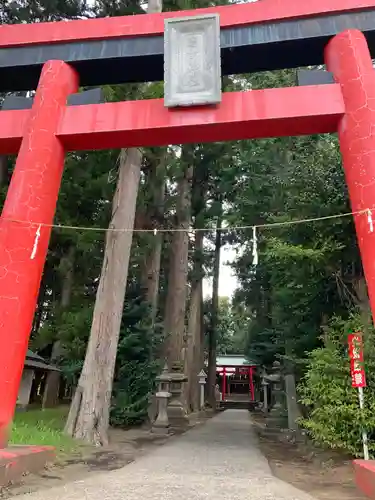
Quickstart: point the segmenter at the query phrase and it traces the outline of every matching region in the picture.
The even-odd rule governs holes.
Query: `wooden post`
[[[65,150],[56,133],[69,95],[78,91],[78,77],[74,69],[62,61],[53,60],[45,63],[42,71],[32,107],[9,187],[0,222],[0,354],[0,448],[7,445],[8,435],[15,407],[38,296],[39,288],[48,246],[64,164]]]

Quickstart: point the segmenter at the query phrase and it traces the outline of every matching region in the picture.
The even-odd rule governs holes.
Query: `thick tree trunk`
[[[84,365],[70,410],[65,430],[71,436],[98,445],[106,445],[108,441],[109,412],[118,341],[123,310],[134,221],[142,158],[141,152],[137,149],[130,149],[121,151],[120,158],[119,176],[113,201],[112,218],[106,240],[104,259],[95,305],[92,325]],[[115,231],[123,228],[128,231]]]
[[[184,366],[183,359],[183,354],[185,331],[185,317],[187,292],[188,260],[189,240],[188,233],[191,217],[190,213],[191,209],[191,183],[193,171],[193,165],[187,162],[189,155],[183,152],[182,158],[184,173],[178,184],[178,198],[176,212],[177,221],[173,235],[170,253],[170,264],[167,296],[165,310],[164,328],[166,337],[166,356],[169,368],[183,370]]]
[[[67,254],[62,259],[61,265],[63,274],[62,278],[61,301],[60,307],[62,311],[66,310],[70,304],[74,279],[75,246],[71,245],[68,250]],[[48,408],[55,407],[59,402],[60,372],[53,371],[48,373],[43,396],[43,408]],[[62,345],[58,338],[54,343],[52,348],[51,361],[52,364],[56,364],[63,353]]]
[[[205,275],[203,265],[204,261],[203,248],[204,234],[201,230],[195,233],[195,245],[194,266],[191,303],[191,314],[196,308],[196,316],[191,318],[194,323],[188,331],[192,331],[193,353],[193,365],[191,369],[195,380],[191,380],[189,395],[193,412],[200,409],[200,389],[197,376],[204,367],[205,353],[204,311],[203,304],[203,279]],[[206,196],[210,174],[210,170],[208,162],[202,162],[194,172],[192,192],[192,210],[195,228],[199,229],[203,228],[205,224],[206,204]]]
[[[146,292],[145,297],[146,301],[150,304],[151,310],[152,321],[154,324],[158,308],[158,299],[160,275],[161,261],[161,257],[163,245],[163,234],[160,232],[156,234],[155,233],[153,245],[147,256],[145,266],[145,272],[147,277],[145,280],[147,284],[145,288]]]
[[[199,304],[197,312],[196,328],[194,334],[195,343],[194,348],[194,362],[196,378],[196,383],[198,380],[198,375],[203,368],[204,370],[204,340],[203,317],[203,277],[199,285]],[[192,387],[191,398],[194,412],[195,411],[200,409],[200,384],[197,383]]]
[[[201,363],[201,323],[202,291],[203,269],[203,264],[201,256],[203,249],[203,232],[197,232],[195,235],[195,250],[196,256],[193,273],[193,280],[191,292],[189,312],[188,323],[188,338],[187,353],[185,361],[185,372],[188,377],[188,381],[186,385],[186,398],[188,406],[194,411],[199,410],[199,390],[198,375],[203,367]]]
[[[212,306],[211,307],[211,321],[209,333],[208,346],[209,351],[208,354],[208,369],[207,388],[208,400],[212,408],[215,408],[216,404],[215,392],[216,378],[216,365],[217,343],[217,330],[219,301],[219,284],[220,264],[221,242],[222,212],[222,208],[220,208],[220,212],[217,219],[214,260],[213,279]]]
[[[112,217],[110,229],[124,229],[128,231],[111,231],[107,232],[105,251],[99,286],[96,297],[93,320],[84,365],[71,406],[65,429],[66,433],[76,438],[98,445],[106,445],[108,441],[109,413],[118,343],[124,303],[136,208],[136,204],[142,163],[142,155],[139,149],[133,148],[121,151],[120,160],[119,175],[112,207]],[[147,13],[162,12],[162,0],[149,0]]]
[[[372,318],[370,306],[365,278],[362,276],[353,280],[353,285],[355,293],[354,301],[360,312],[361,317],[363,325],[366,331],[372,323]]]
[[[161,227],[164,216],[165,182],[165,169],[164,165],[165,157],[165,151],[163,157],[158,163],[158,165],[153,165],[148,178],[147,186],[151,193],[152,198],[147,210],[145,218],[147,222],[148,228],[156,230],[148,249],[143,268],[141,280],[143,289],[145,294],[145,299],[149,304],[151,308],[152,322],[154,323],[157,314],[160,274],[162,248],[163,246],[163,233],[157,230]]]

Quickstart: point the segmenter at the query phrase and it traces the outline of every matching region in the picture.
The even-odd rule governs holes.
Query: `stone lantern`
[[[168,405],[168,401],[171,396],[170,388],[171,380],[171,376],[168,372],[167,366],[165,366],[161,374],[156,379],[158,383],[158,390],[156,394],[157,406],[157,417],[152,427],[152,432],[159,434],[168,434],[170,427],[167,410]]]
[[[274,428],[280,428],[284,427],[285,421],[284,399],[283,384],[281,372],[281,365],[279,361],[275,361],[272,366],[272,373],[268,374],[264,374],[263,379],[267,382],[272,385],[272,390],[274,402],[267,418],[267,427]]]
[[[207,375],[203,369],[202,369],[198,375],[198,380],[200,387],[200,409],[203,410],[205,405],[205,388],[207,377]]]
[[[268,412],[268,389],[269,383],[266,379],[265,376],[265,372],[262,378],[261,385],[263,389],[263,412],[266,413]]]

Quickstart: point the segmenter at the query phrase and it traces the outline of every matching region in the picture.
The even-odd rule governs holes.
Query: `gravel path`
[[[315,500],[311,496],[276,478],[272,474],[267,461],[259,450],[248,412],[241,410],[227,410],[202,425],[192,429],[182,436],[173,439],[165,445],[138,459],[133,463],[116,471],[99,473],[95,476],[61,486],[27,495],[18,496],[18,500],[181,500],[298,500]]]

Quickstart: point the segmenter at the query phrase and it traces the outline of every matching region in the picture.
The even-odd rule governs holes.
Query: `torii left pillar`
[[[45,261],[63,171],[65,151],[62,144],[56,136],[56,132],[67,102],[68,95],[78,91],[78,78],[73,68],[61,61],[49,61],[43,67],[29,118],[21,145],[0,221],[0,449],[7,446],[9,432],[14,412],[36,306],[41,278]],[[0,470],[0,485],[2,480]]]

